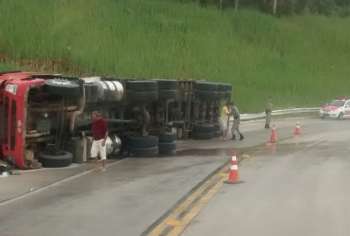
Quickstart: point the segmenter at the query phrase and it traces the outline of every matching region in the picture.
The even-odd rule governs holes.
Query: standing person
[[[229,128],[229,123],[231,115],[230,108],[230,103],[228,100],[224,106],[223,106],[222,110],[222,114],[223,130],[223,138],[226,138],[227,136],[227,135]]]
[[[271,118],[272,114],[272,106],[271,97],[269,97],[266,103],[265,108],[265,113],[266,117],[265,124],[265,129],[269,129],[270,127]]]
[[[106,147],[106,141],[108,134],[108,129],[106,120],[102,117],[101,113],[95,110],[92,114],[92,128],[91,128],[93,139],[91,150],[91,158],[98,158],[98,155],[99,156],[102,162],[102,170],[105,170],[105,164],[107,156]]]
[[[243,141],[244,137],[240,131],[239,129],[240,121],[240,113],[237,106],[236,106],[234,102],[231,102],[231,113],[234,119],[232,128],[231,133],[232,131],[232,140],[235,140],[236,138],[236,137],[235,133],[239,134],[240,138],[241,141],[242,139]]]

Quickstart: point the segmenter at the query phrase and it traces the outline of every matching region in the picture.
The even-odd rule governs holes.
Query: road
[[[343,236],[350,235],[350,227],[349,223],[350,213],[350,190],[349,186],[350,172],[349,144],[350,134],[350,123],[346,121],[316,121],[315,123],[324,125],[316,136],[311,134],[297,140],[288,140],[279,144],[276,151],[272,152],[265,147],[255,150],[248,159],[242,162],[239,168],[241,179],[245,183],[234,185],[225,185],[202,211],[186,230],[183,236],[210,236],[214,235],[227,236],[236,235],[247,236],[266,235],[271,236],[290,235],[327,236],[332,235]]]
[[[347,200],[349,192],[346,183],[350,176],[347,154],[349,150],[347,142],[350,136],[347,131],[350,127],[350,121],[332,121],[309,118],[302,119],[303,133],[300,138],[294,139],[291,134],[296,118],[276,121],[280,139],[276,149],[266,148],[265,143],[270,131],[264,131],[262,122],[249,122],[242,125],[242,130],[247,138],[242,142],[224,141],[220,140],[179,142],[179,156],[167,158],[126,159],[108,168],[106,172],[95,171],[87,175],[51,187],[17,200],[0,205],[0,236],[21,236],[48,235],[52,236],[71,235],[114,235],[129,236],[140,235],[161,217],[166,215],[174,205],[210,174],[225,163],[233,149],[247,156],[240,164],[240,175],[244,183],[231,186],[224,185],[186,229],[184,235],[283,235],[340,235],[349,235],[347,223],[350,201]]]

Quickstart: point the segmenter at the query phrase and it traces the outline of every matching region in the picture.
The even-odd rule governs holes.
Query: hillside
[[[262,111],[264,100],[271,94],[275,105],[279,107],[296,106],[317,106],[325,100],[340,95],[350,95],[350,29],[350,18],[345,18],[305,15],[277,18],[251,10],[241,10],[236,13],[232,10],[220,11],[213,7],[203,8],[193,3],[183,3],[172,0],[45,0],[1,0],[0,5],[0,58],[7,64],[17,64],[10,68],[89,75],[93,74],[108,75],[117,75],[121,77],[158,78],[192,78],[231,82],[234,86],[234,97],[243,112]]]

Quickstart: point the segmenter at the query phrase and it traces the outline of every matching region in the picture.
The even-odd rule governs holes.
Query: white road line
[[[43,187],[40,187],[36,189],[34,189],[29,192],[23,194],[19,196],[6,200],[0,202],[0,207],[3,206],[7,205],[21,199],[23,199],[30,196],[35,194],[46,190],[50,188],[55,187],[62,184],[76,179],[91,173],[97,170],[96,168],[92,168],[94,169],[87,170],[81,173],[77,174],[71,176],[55,182],[47,185]],[[106,168],[108,168],[119,164],[123,161],[121,160],[106,165]]]

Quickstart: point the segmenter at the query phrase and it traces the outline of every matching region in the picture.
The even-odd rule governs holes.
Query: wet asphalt
[[[225,186],[194,221],[184,235],[231,235],[235,233],[243,235],[290,235],[294,232],[305,232],[299,235],[308,235],[317,226],[326,229],[317,233],[334,232],[329,235],[347,235],[338,233],[349,232],[344,223],[349,215],[348,189],[346,183],[350,176],[347,154],[349,150],[346,140],[350,138],[346,131],[350,128],[350,121],[342,121],[320,120],[316,118],[290,118],[276,121],[280,141],[275,148],[266,147],[265,143],[270,135],[270,130],[264,130],[262,121],[242,123],[242,131],[247,138],[242,142],[226,140],[196,141],[182,141],[178,143],[178,156],[166,158],[151,158],[125,159],[103,172],[97,170],[89,174],[0,207],[0,236],[69,235],[99,236],[106,235],[115,235],[128,236],[139,235],[164,214],[181,198],[206,177],[225,162],[234,151],[246,157],[239,168],[244,183],[236,186]],[[292,131],[297,120],[301,121],[304,135],[296,140],[292,136]]]
[[[293,235],[322,236],[330,235],[343,236],[350,235],[350,190],[349,186],[350,174],[350,148],[349,144],[350,136],[350,121],[322,120],[317,119],[312,122],[307,121],[302,137],[289,139],[279,143],[274,147],[268,146],[249,149],[245,151],[246,158],[241,164],[239,168],[241,179],[244,183],[236,185],[225,185],[202,211],[186,230],[184,236],[209,236],[214,235],[227,236],[231,235],[252,236],[260,235],[267,236]]]

